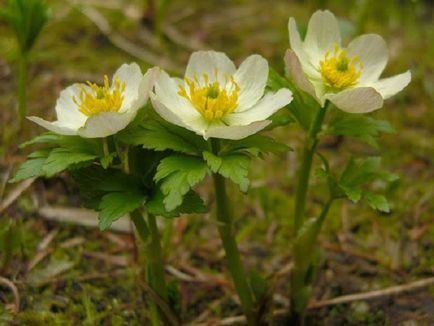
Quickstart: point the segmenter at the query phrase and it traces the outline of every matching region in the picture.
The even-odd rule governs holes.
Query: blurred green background
[[[316,9],[330,9],[338,18],[346,41],[364,32],[381,34],[389,46],[390,59],[383,76],[390,76],[411,69],[412,83],[371,116],[391,121],[397,133],[382,137],[380,149],[376,150],[349,139],[326,139],[320,145],[334,167],[340,168],[351,155],[363,154],[382,155],[385,169],[400,175],[400,179],[386,190],[392,209],[391,214],[380,214],[363,205],[340,201],[333,206],[322,239],[325,259],[318,277],[315,298],[319,299],[380,288],[432,276],[434,271],[434,37],[432,1],[356,0],[352,1],[322,0],[297,1],[261,0],[228,1],[178,0],[133,1],[111,0],[49,0],[53,13],[32,54],[28,88],[28,108],[30,114],[55,119],[54,103],[62,88],[77,81],[101,82],[104,74],[110,75],[124,62],[136,61],[144,68],[159,65],[172,73],[181,75],[191,52],[201,49],[212,49],[226,52],[237,64],[253,52],[265,56],[275,70],[284,73],[283,54],[289,45],[287,23],[290,16],[294,16],[303,33],[310,16]],[[17,316],[18,324],[38,325],[42,323],[65,325],[76,323],[87,325],[140,325],[147,313],[140,290],[135,287],[136,254],[131,236],[117,233],[102,234],[94,229],[48,221],[41,218],[40,208],[46,204],[67,207],[80,206],[77,190],[66,175],[48,181],[38,180],[19,196],[16,202],[0,212],[0,243],[4,244],[12,224],[15,245],[7,250],[0,244],[2,261],[10,250],[9,266],[1,274],[16,281],[21,299],[21,311]],[[278,157],[270,157],[253,165],[251,189],[246,197],[232,189],[236,204],[238,239],[247,264],[267,275],[280,275],[290,261],[291,222],[288,215],[292,210],[297,155],[296,151]],[[183,301],[180,310],[185,321],[205,325],[240,313],[226,284],[219,241],[209,213],[205,216],[186,216],[176,220],[171,231],[164,234],[168,266],[198,279],[202,275],[206,281],[193,282],[169,272],[171,280],[177,280]],[[335,306],[309,312],[308,321],[314,325],[399,325],[405,322],[427,325],[434,322],[434,287],[419,292],[388,299]],[[0,200],[8,198],[14,187],[6,183],[26,154],[17,148],[19,144],[43,130],[27,121],[21,131],[17,132],[15,88],[17,47],[12,32],[0,21]],[[302,129],[293,125],[273,131],[273,136],[297,149],[302,141]],[[276,281],[276,308],[285,307],[289,273],[283,272]],[[5,304],[14,300],[7,287],[0,287],[0,324],[13,319]],[[325,188],[320,179],[313,178],[314,190],[310,195],[310,213],[314,215]],[[212,203],[209,184],[204,184],[199,191]],[[45,248],[41,249],[48,236],[52,237]]]

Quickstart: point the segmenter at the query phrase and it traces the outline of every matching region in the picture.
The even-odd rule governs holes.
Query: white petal
[[[378,109],[383,106],[383,99],[380,93],[377,92],[374,88],[370,87],[361,87],[345,90],[335,94],[326,94],[325,98],[330,100],[337,107],[342,110],[351,113],[365,113],[373,111]]]
[[[155,95],[151,93],[151,99],[154,110],[165,120],[171,123],[187,129],[193,131],[199,135],[203,136],[205,131],[209,124],[203,119],[201,115],[186,117],[187,116],[182,117],[178,115],[170,109],[165,105],[159,101]]]
[[[298,60],[305,74],[315,78],[320,78],[320,75],[318,69],[319,62],[316,54],[309,54],[305,51],[303,42],[301,40],[294,18],[291,17],[288,24],[289,36],[290,42],[290,46]],[[314,61],[311,61],[311,57],[313,57]]]
[[[384,99],[387,99],[399,92],[403,89],[410,83],[411,79],[411,74],[409,70],[407,72],[387,78],[378,80],[372,84],[372,88],[373,87],[381,94]]]
[[[367,35],[362,35],[356,38],[347,47],[349,59],[355,55],[359,57],[362,67],[361,74],[359,78],[359,86],[367,86],[367,83],[378,79],[386,66],[388,59],[388,51],[387,46],[384,40],[381,36],[374,34],[365,34]]]
[[[200,114],[192,105],[187,99],[183,97],[178,94],[179,91],[178,84],[179,79],[171,79],[165,71],[161,71],[156,78],[155,85],[155,99],[166,107],[176,115],[186,120],[191,120],[197,118]]]
[[[320,101],[318,98],[313,84],[308,79],[302,67],[298,57],[296,55],[292,50],[287,50],[285,57],[285,62],[289,73],[292,77],[297,86],[302,90],[306,92],[316,99],[319,103]]]
[[[151,94],[151,100],[154,110],[165,120],[171,123],[182,127],[187,128],[187,127],[183,122],[181,118],[165,105],[159,101],[157,97],[153,94]]]
[[[134,115],[127,112],[122,113],[116,112],[102,112],[93,115],[89,117],[84,126],[78,130],[78,135],[85,138],[100,138],[109,136],[115,134],[119,131],[125,128],[131,121],[134,117]]]
[[[264,128],[272,122],[265,119],[265,121],[259,121],[243,126],[226,126],[210,127],[206,132],[204,136],[205,139],[212,138],[216,138],[229,139],[236,140],[244,138],[256,133]]]
[[[312,15],[308,23],[307,32],[304,42],[304,48],[311,61],[319,64],[320,61],[324,59],[326,52],[341,44],[341,38],[337,19],[334,14],[327,10],[323,11],[318,10]]]
[[[230,125],[247,125],[253,122],[265,120],[277,111],[291,102],[292,98],[292,94],[290,90],[284,88],[279,90],[275,93],[269,93],[264,96],[255,106],[243,112],[236,112],[229,115],[223,119]]]
[[[291,49],[294,51],[297,56],[301,58],[306,57],[306,54],[303,47],[303,43],[301,39],[300,35],[298,31],[295,19],[291,17],[288,22],[289,40]]]
[[[238,107],[237,111],[241,112],[251,107],[263,96],[268,78],[268,61],[259,55],[251,55],[241,64],[234,76],[235,81],[237,82],[240,88],[238,95]]]
[[[74,84],[61,91],[56,103],[55,109],[58,121],[65,125],[69,126],[72,129],[77,129],[82,126],[83,126],[87,118],[85,115],[78,110],[78,105],[74,102],[74,98],[79,101],[80,97],[81,87],[88,89],[88,86],[83,84]]]
[[[143,79],[143,75],[139,66],[136,63],[124,64],[120,66],[113,76],[113,81],[117,78],[121,83],[125,83],[125,89],[123,93],[124,97],[123,103],[121,108],[119,112],[124,112],[130,109],[137,100],[139,96],[139,88]],[[112,88],[114,83],[112,81]]]
[[[157,67],[153,67],[155,68],[148,69],[148,70],[142,78],[138,90],[138,95],[137,100],[133,103],[132,103],[130,108],[128,109],[131,111],[137,112],[137,110],[144,106],[148,100],[149,98],[150,93],[152,90],[154,86],[156,78],[159,73],[159,68]]]
[[[26,118],[33,122],[50,131],[63,135],[76,135],[78,130],[72,129],[68,126],[64,125],[62,122],[58,121],[50,122],[35,116],[31,116]]]
[[[221,85],[225,83],[227,76],[232,76],[236,72],[236,68],[234,64],[225,54],[221,52],[211,51],[198,51],[193,53],[190,57],[186,70],[185,77],[192,79],[196,77],[198,78],[200,82],[204,82],[202,78],[205,72],[208,76],[211,82],[215,80],[215,73],[217,68],[217,79]]]

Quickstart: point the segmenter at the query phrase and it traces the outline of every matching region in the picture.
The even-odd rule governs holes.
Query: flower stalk
[[[294,248],[293,256],[294,262],[293,260],[294,267],[290,279],[291,284],[290,291],[290,325],[299,326],[303,326],[305,323],[305,313],[311,293],[312,285],[316,272],[316,266],[313,260],[315,256],[315,252],[313,248],[315,248],[318,236],[324,221],[335,198],[329,196],[329,198],[323,207],[320,215],[315,222],[314,236],[312,237],[311,242],[307,244],[307,251],[314,251],[307,253],[310,257],[310,262],[307,266],[305,263],[306,257],[301,257],[296,253]]]
[[[314,119],[308,132],[302,154],[301,163],[298,174],[298,178],[296,190],[294,217],[294,232],[296,236],[303,223],[305,215],[307,194],[313,158],[318,141],[318,132],[320,131],[325,115],[327,108],[329,102],[326,102],[325,106],[319,109]]]
[[[213,177],[216,200],[216,215],[218,223],[218,229],[224,249],[229,270],[239,297],[243,312],[249,326],[254,326],[256,323],[253,313],[254,307],[254,302],[251,290],[247,280],[234,234],[233,233],[233,221],[229,201],[226,190],[226,186],[224,177],[214,172]],[[219,149],[219,143],[217,139],[212,139],[213,151],[217,156]]]
[[[312,260],[314,257],[315,245],[319,231],[333,201],[333,197],[330,197],[323,209],[321,214],[316,222],[315,236],[310,239],[311,243],[307,244],[311,250],[307,249],[306,255],[310,255],[310,262],[306,266],[306,257],[301,257],[297,253],[298,248],[294,246],[293,251],[294,268],[291,274],[290,281],[290,311],[291,325],[301,326],[304,325],[304,320],[305,310],[310,297],[311,287],[314,277],[316,267]],[[308,132],[303,150],[299,172],[299,178],[297,183],[296,198],[294,213],[294,227],[295,239],[299,234],[305,220],[306,202],[310,176],[312,168],[313,158],[319,140],[318,135],[321,129],[329,103],[327,100],[324,107],[319,109],[314,118]]]
[[[129,214],[134,224],[139,237],[146,247],[147,259],[148,263],[146,267],[147,273],[147,280],[150,287],[164,302],[168,302],[168,296],[166,284],[164,276],[164,264],[162,258],[162,251],[160,243],[160,235],[157,227],[155,215],[149,214],[147,216],[147,224],[144,217],[138,209]],[[158,326],[162,324],[161,312],[156,302],[152,302],[150,307],[151,311],[151,321],[153,326]]]

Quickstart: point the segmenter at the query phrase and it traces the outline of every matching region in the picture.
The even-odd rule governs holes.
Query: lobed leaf
[[[335,110],[334,115],[329,125],[326,130],[326,133],[334,136],[340,135],[353,137],[378,149],[378,143],[377,139],[381,133],[393,133],[395,130],[388,121],[381,120],[377,120],[364,114],[357,114],[347,113],[340,110]]]
[[[164,195],[165,195],[164,204],[167,211],[171,211],[181,205],[183,196],[195,185],[203,179],[210,172],[206,163],[202,160],[196,157],[184,155],[175,155],[164,158],[160,163],[155,174],[154,180],[161,183],[161,189]]]
[[[117,138],[125,143],[133,145],[141,145],[145,148],[159,151],[170,150],[183,153],[200,153],[200,148],[203,147],[203,140],[197,138],[200,138],[192,132],[179,130],[176,126],[172,126],[156,121],[151,120],[134,128],[128,129],[118,135]]]
[[[20,166],[16,174],[10,181],[12,183],[24,180],[25,179],[37,176],[44,176],[43,166],[51,150],[52,149],[42,149],[31,153],[28,157],[29,159]]]
[[[247,192],[249,186],[248,171],[250,161],[250,157],[246,155],[242,154],[230,154],[221,157],[222,161],[221,165],[218,171],[218,173],[225,177],[230,179],[237,184],[242,192]]]
[[[97,155],[89,153],[83,152],[73,152],[66,148],[56,148],[52,150],[42,166],[42,170],[45,176],[50,177],[65,170],[72,165],[85,162],[89,163],[95,159]]]
[[[224,153],[231,152],[235,151],[244,152],[257,155],[259,154],[278,153],[283,153],[289,151],[290,147],[285,144],[279,143],[272,138],[258,134],[256,134],[240,140],[236,140],[228,142],[223,142],[222,152]]]
[[[206,213],[208,210],[205,204],[199,196],[195,192],[191,191],[187,192],[183,198],[182,204],[173,210],[168,212],[165,207],[164,202],[164,195],[160,190],[146,202],[145,207],[149,213],[158,216],[162,216],[168,218],[172,218],[180,216],[181,214],[202,213]]]
[[[133,191],[129,191],[125,192],[112,192],[107,194],[102,197],[99,207],[99,227],[101,231],[105,230],[115,221],[124,215],[129,213],[141,206],[145,199],[144,195],[142,193]]]

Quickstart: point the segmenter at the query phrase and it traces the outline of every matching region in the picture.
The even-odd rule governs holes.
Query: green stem
[[[254,307],[254,303],[252,294],[241,260],[235,237],[233,233],[233,222],[230,209],[228,197],[226,191],[225,178],[219,174],[215,173],[213,175],[215,194],[216,198],[218,229],[225,252],[227,262],[236,290],[238,294],[245,317],[249,326],[256,325],[256,321],[253,314]],[[218,154],[219,143],[215,142],[213,144],[213,150],[215,154]]]
[[[164,276],[164,265],[160,241],[160,237],[155,216],[151,214],[147,214],[147,224],[141,212],[136,208],[130,215],[140,238],[146,246],[147,258],[146,274],[148,283],[153,291],[157,294],[160,300],[168,306],[168,296],[166,284]],[[164,324],[162,316],[166,315],[159,309],[157,300],[151,300],[150,310],[151,318],[151,324],[154,326],[160,326]],[[123,154],[119,149],[118,144],[115,144],[120,158],[121,159],[124,172],[130,173],[129,158],[129,146]]]
[[[27,85],[28,63],[28,57],[27,53],[22,53],[18,60],[18,83],[17,87],[18,87],[17,91],[18,105],[18,114],[20,123],[22,123],[25,118],[27,114],[26,100],[27,96]]]
[[[306,206],[306,202],[308,187],[312,165],[313,157],[318,141],[317,135],[320,130],[326,111],[328,103],[326,103],[325,107],[319,109],[311,125],[304,145],[300,167],[299,166],[298,178],[295,197],[294,222],[294,231],[296,235],[303,224]]]
[[[105,157],[108,157],[110,154],[108,143],[108,139],[109,138],[106,137],[102,138],[103,146],[103,152]]]
[[[168,303],[168,297],[166,285],[164,277],[164,264],[162,260],[162,252],[160,244],[160,237],[157,226],[155,216],[148,214],[148,224],[145,220],[140,211],[134,210],[130,215],[140,238],[146,246],[147,257],[148,261],[146,273],[148,282],[151,288],[164,302]],[[156,302],[152,302],[150,307],[151,323],[154,326],[158,326],[162,325],[160,321],[161,320],[159,308]]]
[[[166,284],[164,276],[165,273],[164,268],[164,263],[162,259],[162,251],[160,241],[160,236],[159,231],[157,225],[155,216],[151,214],[148,214],[148,224],[151,236],[151,240],[148,246],[148,253],[150,260],[153,288],[160,297],[166,302],[168,302],[168,297]]]
[[[303,262],[296,260],[300,255],[293,254],[294,260],[294,267],[292,271],[290,280],[291,284],[290,301],[290,325],[299,326],[303,326],[305,322],[305,313],[307,305],[309,301],[312,287],[311,286],[315,278],[316,266],[314,265],[315,247],[318,237],[325,219],[334,200],[334,198],[330,197],[323,208],[320,215],[313,226],[314,228],[311,243],[306,243],[303,249],[306,250],[306,254],[301,257]],[[311,261],[306,265],[306,259]],[[310,256],[305,256],[310,254]]]

